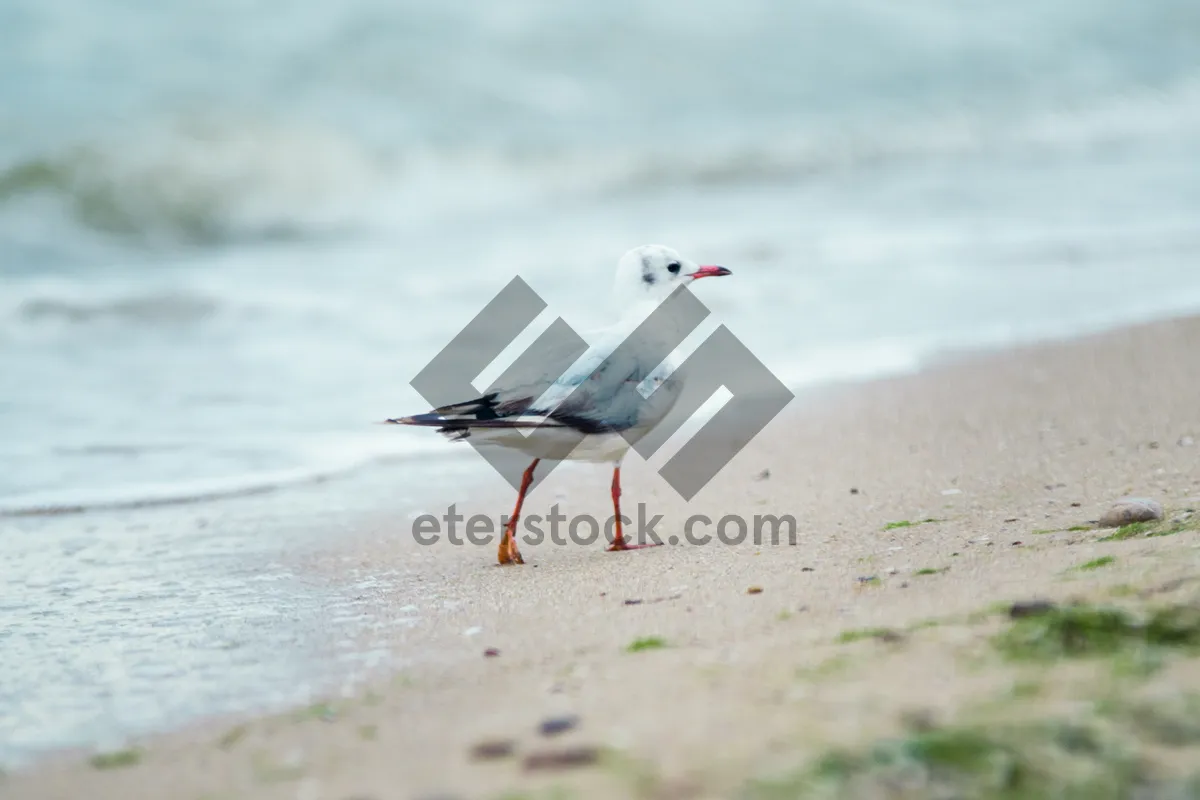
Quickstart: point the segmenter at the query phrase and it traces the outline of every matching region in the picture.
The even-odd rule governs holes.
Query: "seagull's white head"
[[[731,271],[724,267],[712,265],[699,265],[683,257],[674,249],[660,245],[644,245],[628,251],[619,261],[616,276],[615,292],[619,300],[639,305],[648,301],[660,302],[670,295],[676,288],[701,278],[730,275]]]

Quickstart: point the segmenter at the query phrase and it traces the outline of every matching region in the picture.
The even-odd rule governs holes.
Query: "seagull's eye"
[[[679,273],[682,265],[678,262],[672,262],[668,264],[667,269],[671,274],[675,274]]]

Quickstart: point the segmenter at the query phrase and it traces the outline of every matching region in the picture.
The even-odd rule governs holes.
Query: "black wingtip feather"
[[[447,420],[438,414],[432,413],[428,413],[398,418],[392,418],[385,420],[384,424],[404,425],[427,426],[440,426],[446,424]]]

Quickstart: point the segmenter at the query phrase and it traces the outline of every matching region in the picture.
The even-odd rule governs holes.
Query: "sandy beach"
[[[1006,652],[997,639],[1028,621],[1009,619],[1011,603],[1037,601],[1127,610],[1135,621],[1159,608],[1192,608],[1199,598],[1200,492],[1200,318],[1185,318],[1070,341],[945,359],[915,375],[830,388],[802,395],[691,503],[685,503],[650,469],[632,458],[625,472],[626,508],[646,503],[664,536],[676,535],[690,515],[794,515],[797,541],[671,546],[613,555],[596,546],[523,545],[525,567],[495,567],[493,547],[418,546],[403,515],[379,512],[351,521],[336,547],[298,555],[296,565],[315,580],[335,582],[400,568],[424,589],[420,624],[389,633],[394,650],[418,655],[411,668],[296,712],[207,722],[101,754],[63,753],[7,775],[0,787],[5,798],[377,798],[811,796],[814,764],[837,748],[866,753],[883,741],[984,729],[1001,737],[1028,724],[1112,722],[1129,703],[1183,709],[1200,690],[1189,634],[1162,645],[1025,659]],[[605,470],[557,470],[531,497],[525,513],[546,513],[555,502],[569,515],[609,513]],[[1139,729],[1122,744],[1137,751],[1135,782],[1182,780],[1197,762],[1195,721],[1168,744]],[[850,757],[832,778],[846,796],[917,797],[940,778],[927,770],[913,788],[874,779]],[[1120,497],[1155,498],[1167,519],[1144,528],[1096,529],[1093,523]],[[512,497],[493,486],[448,488],[432,509],[454,502],[462,513],[506,513]],[[366,600],[377,617],[404,616],[409,600],[380,592]],[[1063,771],[1124,791],[1097,756],[1097,762]]]

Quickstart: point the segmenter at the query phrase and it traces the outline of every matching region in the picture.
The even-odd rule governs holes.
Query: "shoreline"
[[[674,531],[689,514],[793,514],[800,522],[796,545],[678,546],[611,555],[594,546],[523,545],[524,569],[497,569],[490,547],[419,547],[394,511],[376,507],[350,526],[344,538],[287,555],[289,565],[310,580],[343,584],[386,572],[395,574],[362,590],[364,613],[377,622],[417,610],[412,627],[368,629],[354,649],[385,649],[411,665],[329,704],[234,723],[208,720],[140,741],[130,763],[99,767],[74,753],[52,755],[5,778],[11,797],[59,797],[86,787],[92,796],[155,797],[167,786],[190,793],[258,797],[408,795],[444,791],[477,798],[548,784],[538,769],[522,771],[519,759],[475,760],[469,754],[479,741],[512,738],[522,756],[576,742],[633,760],[665,785],[734,787],[782,763],[799,763],[831,742],[855,743],[895,728],[904,704],[928,706],[937,717],[954,717],[976,697],[1012,680],[996,666],[965,676],[949,654],[975,647],[994,621],[952,626],[940,623],[897,642],[838,642],[848,631],[908,630],[927,621],[966,617],[1003,601],[1104,596],[1118,584],[1141,588],[1187,578],[1200,564],[1191,529],[1180,535],[1102,543],[1089,521],[1126,493],[1157,497],[1172,515],[1200,503],[1200,447],[1183,442],[1200,440],[1200,374],[1195,367],[1200,317],[1188,317],[1059,341],[938,358],[917,373],[805,391],[690,504],[682,502],[644,462],[623,470],[629,507],[646,504]],[[531,497],[525,513],[544,513],[558,501],[574,514],[606,518],[607,484],[601,469],[557,469]],[[497,478],[485,485],[439,492],[466,513],[506,514],[512,492]],[[615,768],[590,766],[554,774],[582,796],[606,796]],[[844,656],[862,673],[830,684],[794,677]],[[575,714],[582,722],[558,741],[531,734],[540,719]],[[889,677],[861,656],[873,647],[903,668]],[[627,653],[635,643],[659,641],[653,653]],[[1078,565],[1107,557],[1105,568],[1080,573]],[[797,738],[796,721],[807,720],[815,732]]]
[[[445,442],[427,441],[413,450],[364,453],[353,456],[345,466],[312,465],[284,468],[273,472],[251,473],[238,478],[202,477],[169,484],[136,484],[131,487],[93,492],[52,489],[0,499],[0,521],[62,516],[71,517],[193,506],[204,511],[212,504],[278,494],[302,492],[330,483],[351,486],[369,472],[410,472],[416,465],[434,463],[433,472],[452,477],[469,477],[471,460],[444,448]],[[865,371],[856,367],[804,379],[790,387],[800,401],[807,396],[918,375],[948,364],[1049,345],[1086,340],[1100,336],[1188,318],[1200,314],[1196,302],[1183,302],[1113,316],[1100,314],[1091,319],[1081,319],[1065,326],[1046,323],[1017,335],[987,337],[971,343],[931,350],[913,359]],[[437,481],[427,480],[421,491]]]

